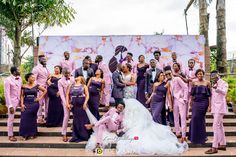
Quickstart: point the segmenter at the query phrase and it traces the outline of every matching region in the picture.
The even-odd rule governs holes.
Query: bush
[[[5,105],[4,88],[4,84],[2,80],[0,82],[0,114],[6,114],[7,112],[7,107]]]
[[[227,102],[231,102],[236,103],[236,78],[222,78],[228,83],[229,87],[228,92],[226,97],[227,101]]]
[[[5,101],[4,92],[4,83],[1,79],[0,84],[0,105],[5,105]]]

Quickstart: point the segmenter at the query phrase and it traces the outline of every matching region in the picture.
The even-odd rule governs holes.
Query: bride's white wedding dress
[[[126,130],[123,138],[117,142],[117,155],[121,155],[133,153],[137,154],[160,155],[177,155],[182,153],[189,148],[186,142],[182,144],[178,142],[178,140],[174,134],[169,126],[165,126],[154,122],[150,113],[138,100],[131,98],[129,99],[124,99],[126,107],[125,106],[123,124]]]
[[[133,154],[154,155],[177,155],[182,153],[188,149],[188,145],[185,141],[183,144],[178,142],[178,140],[172,132],[170,127],[158,124],[154,122],[150,113],[140,102],[133,98],[133,94],[126,95],[124,100],[125,104],[123,125],[125,133],[122,137],[118,138],[114,133],[109,133],[107,130],[104,134],[103,141],[104,141],[103,145],[109,147],[111,143],[117,143],[116,149],[117,151],[117,155]],[[95,133],[94,133],[89,140],[86,146],[87,149],[94,149],[96,144]],[[85,112],[87,112],[89,119],[94,121],[90,123],[96,122],[96,120],[89,110]],[[130,93],[131,89],[129,89],[124,93]],[[130,95],[131,97],[127,96]]]
[[[136,96],[135,91],[135,87],[133,84],[132,86],[128,86],[124,87],[124,98],[135,98]],[[127,75],[124,75],[123,73],[123,80],[127,82],[130,82],[132,78],[132,74],[131,73]]]

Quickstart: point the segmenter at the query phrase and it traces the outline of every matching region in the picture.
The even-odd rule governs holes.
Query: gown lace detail
[[[124,89],[124,98],[128,98],[126,99],[131,98],[135,98],[136,97],[135,92],[135,86],[126,86]],[[123,75],[123,80],[127,82],[130,82],[131,81],[132,75],[130,74],[126,75]]]

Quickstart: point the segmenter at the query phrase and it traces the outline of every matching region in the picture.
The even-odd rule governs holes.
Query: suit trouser
[[[108,129],[110,131],[114,131],[118,130],[118,125],[115,123],[114,122],[110,116],[106,117],[105,117],[101,119],[95,124],[96,132],[96,139],[97,143],[101,144],[102,142],[103,137],[103,133]]]
[[[62,103],[64,112],[64,115],[62,127],[62,135],[66,135],[67,134],[67,130],[69,118],[70,116],[70,112],[66,105]]]
[[[218,148],[218,145],[226,145],[226,141],[224,128],[223,123],[223,116],[225,115],[218,113],[214,113],[213,116],[214,117],[213,122],[213,132],[214,134],[212,147],[217,148]]]
[[[186,120],[186,104],[179,101],[178,99],[174,98],[173,108],[174,118],[174,123],[176,134],[179,135],[181,131],[182,133],[182,137],[186,137],[186,131],[187,127]],[[180,115],[181,123],[181,127],[180,129],[179,117]]]
[[[38,119],[42,119],[44,118],[42,117],[47,118],[48,110],[48,97],[46,94],[43,99],[39,101],[40,106],[39,107],[38,114],[37,112]],[[38,95],[41,95],[42,93],[42,91],[40,91],[39,90]]]
[[[12,114],[11,115],[9,107],[8,109],[8,117],[7,124],[8,136],[13,136],[13,128],[14,118],[17,106],[13,106],[14,110],[14,113]]]

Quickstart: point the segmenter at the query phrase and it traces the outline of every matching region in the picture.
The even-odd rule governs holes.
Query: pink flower
[[[134,140],[139,140],[139,137],[138,136],[134,136]]]

